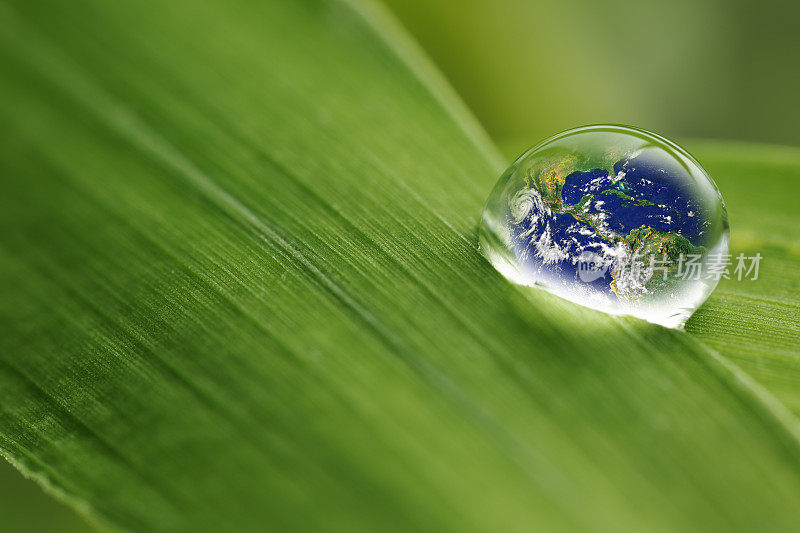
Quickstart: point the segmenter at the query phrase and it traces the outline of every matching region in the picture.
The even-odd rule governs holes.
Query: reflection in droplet
[[[485,206],[480,229],[480,242],[483,253],[499,271],[515,283],[538,286],[574,302],[614,314],[628,314],[671,327],[680,327],[712,292],[728,263],[729,230],[725,205],[715,184],[697,161],[675,144],[650,132],[626,126],[599,125],[573,129],[552,137],[522,155],[501,177]]]

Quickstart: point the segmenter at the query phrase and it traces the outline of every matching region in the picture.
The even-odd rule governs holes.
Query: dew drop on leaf
[[[730,275],[729,228],[724,200],[714,182],[696,160],[676,144],[660,136],[637,128],[613,125],[595,125],[569,130],[550,138],[521,155],[503,174],[484,207],[479,235],[482,252],[499,272],[515,283],[540,287],[570,301],[609,313],[633,315],[669,327],[680,327],[713,291],[722,275]]]

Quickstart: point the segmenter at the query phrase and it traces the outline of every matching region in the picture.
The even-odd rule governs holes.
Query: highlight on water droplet
[[[724,200],[712,179],[691,155],[674,143],[658,135],[633,127],[614,125],[592,125],[569,130],[548,139],[523,154],[502,175],[484,207],[479,235],[481,250],[498,271],[517,284],[536,286],[576,303],[613,314],[627,314],[670,327],[681,327],[714,290],[729,260],[729,228]]]

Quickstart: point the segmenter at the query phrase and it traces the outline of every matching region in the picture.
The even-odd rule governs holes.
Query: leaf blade
[[[0,240],[2,338],[0,448],[119,527],[134,530],[290,529],[479,530],[493,528],[638,528],[658,522],[666,529],[702,524],[714,529],[794,523],[800,450],[792,429],[710,352],[686,335],[623,319],[613,319],[510,286],[480,257],[473,242],[482,200],[496,178],[491,146],[482,146],[432,91],[351,7],[322,1],[264,5],[209,3],[197,9],[89,2],[76,6],[19,3],[3,22],[3,165],[2,224],[15,229]]]
[[[800,356],[800,281],[796,266],[800,256],[800,235],[797,230],[796,202],[800,194],[800,154],[795,148],[734,143],[723,144],[705,141],[694,143],[724,192],[731,215],[733,268],[739,252],[750,258],[759,253],[763,256],[759,266],[758,280],[749,280],[746,275],[741,282],[732,267],[731,280],[722,280],[718,289],[705,305],[687,325],[687,331],[699,338],[739,365],[770,390],[797,415],[800,411],[800,397],[797,393],[798,363]]]

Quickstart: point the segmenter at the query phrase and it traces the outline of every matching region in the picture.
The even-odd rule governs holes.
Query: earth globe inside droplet
[[[725,205],[717,186],[697,161],[678,145],[660,136],[638,128],[614,125],[595,125],[569,130],[550,138],[521,155],[503,174],[485,205],[479,235],[481,250],[498,271],[515,283],[539,287],[575,303],[614,314],[627,314],[670,327],[681,327],[712,292],[729,263],[729,229]]]

